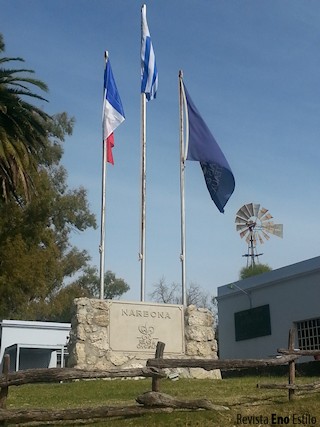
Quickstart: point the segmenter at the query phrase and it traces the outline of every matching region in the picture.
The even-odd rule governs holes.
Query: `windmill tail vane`
[[[247,258],[247,266],[254,266],[257,260],[259,262],[259,256],[263,255],[262,253],[258,253],[256,246],[258,242],[261,244],[270,239],[271,234],[281,238],[283,237],[283,224],[277,224],[272,221],[273,217],[270,213],[269,210],[255,203],[250,203],[242,206],[236,214],[235,222],[236,224],[236,230],[239,232],[240,238],[244,238],[247,244],[247,253],[243,256]]]

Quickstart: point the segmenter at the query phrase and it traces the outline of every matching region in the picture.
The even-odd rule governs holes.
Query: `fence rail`
[[[144,368],[139,368],[123,370],[114,369],[106,371],[92,371],[68,368],[49,368],[37,369],[23,370],[6,374],[0,376],[0,387],[2,388],[12,386],[17,386],[34,383],[50,383],[80,379],[118,378],[141,377],[156,377],[163,378],[167,375],[158,368],[148,367]]]
[[[202,368],[208,371],[216,369],[227,370],[232,370],[255,367],[260,367],[284,365],[290,362],[297,360],[300,356],[295,354],[282,356],[273,358],[263,359],[219,359],[215,360],[207,359],[195,359],[191,358],[181,359],[172,359],[156,358],[147,360],[147,366],[163,369],[166,368]]]

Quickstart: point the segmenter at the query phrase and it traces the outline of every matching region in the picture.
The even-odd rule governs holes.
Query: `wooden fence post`
[[[164,349],[165,347],[165,343],[158,341],[157,344],[155,355],[155,357],[156,359],[163,358]],[[155,392],[159,392],[160,378],[157,376],[153,376],[152,379],[152,391]]]
[[[8,394],[8,386],[4,386],[6,387],[1,387],[0,392],[0,408],[5,409],[6,409],[6,402]],[[10,369],[10,358],[9,354],[5,354],[3,360],[3,367],[2,372],[5,377],[9,377],[8,376]]]
[[[295,360],[289,362],[289,385],[294,385],[295,383]],[[288,347],[289,351],[294,351],[295,345],[295,329],[294,327],[290,329],[289,334],[289,340]],[[290,388],[289,389],[289,400],[293,399],[295,390]]]
[[[8,385],[0,388],[0,408],[2,409],[6,409],[6,403],[9,389]],[[5,354],[3,358],[3,367],[2,372],[3,374],[7,380],[10,369],[10,356],[9,354]],[[6,421],[4,421],[6,420],[0,421],[0,426],[4,426],[4,427],[8,425]]]

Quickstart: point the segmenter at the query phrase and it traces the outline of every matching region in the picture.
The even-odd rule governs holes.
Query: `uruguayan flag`
[[[141,54],[141,93],[145,93],[148,101],[153,100],[151,99],[156,98],[156,94],[158,85],[158,74],[156,64],[155,56],[149,31],[146,16],[146,5],[143,5],[141,10],[142,24],[142,31]]]

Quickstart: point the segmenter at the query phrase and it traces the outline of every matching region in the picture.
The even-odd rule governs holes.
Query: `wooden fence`
[[[147,360],[147,366],[161,369],[168,368],[202,368],[206,370],[220,369],[221,370],[231,370],[272,366],[288,365],[288,384],[258,384],[257,387],[262,388],[287,389],[290,401],[294,396],[295,390],[315,390],[320,389],[320,381],[311,384],[299,385],[295,384],[296,370],[296,361],[303,356],[320,356],[320,350],[300,350],[294,348],[295,338],[295,328],[289,330],[288,349],[278,349],[277,351],[280,355],[273,358],[263,359],[219,359],[215,360],[209,359],[163,359],[163,351],[164,345],[158,349],[158,357]],[[154,380],[155,387],[155,391],[159,391],[159,378]]]
[[[320,355],[320,351],[304,351],[294,349],[294,333],[292,329],[289,334],[289,345],[287,349],[278,349],[279,356],[266,359],[231,359],[227,360],[195,359],[191,358],[181,359],[167,359],[163,358],[165,343],[158,342],[154,359],[147,360],[146,367],[126,370],[91,371],[67,368],[33,369],[14,372],[9,372],[10,360],[7,354],[4,359],[3,373],[0,377],[0,425],[6,425],[6,423],[21,423],[35,421],[41,422],[46,421],[105,418],[112,417],[139,415],[151,412],[170,412],[176,409],[191,409],[228,410],[229,408],[216,405],[206,399],[188,400],[180,400],[159,392],[161,379],[167,377],[163,370],[165,368],[202,368],[206,370],[218,369],[223,370],[231,370],[258,367],[288,365],[289,377],[287,384],[259,384],[259,388],[275,388],[288,389],[289,399],[293,398],[295,390],[315,390],[320,389],[320,382],[299,386],[295,382],[295,364],[298,358],[305,356],[315,356]],[[129,378],[132,377],[152,377],[152,390],[141,395],[136,400],[141,406],[134,405],[123,407],[102,406],[93,408],[79,408],[60,410],[42,410],[38,409],[30,410],[6,410],[6,403],[10,387],[33,383],[48,383],[81,379],[114,378]]]
[[[311,384],[298,385],[295,383],[296,371],[296,364],[295,366],[296,358],[288,363],[289,367],[288,384],[259,384],[258,387],[261,388],[286,389],[288,390],[289,400],[291,400],[294,396],[295,390],[312,391],[316,390],[320,388],[320,382],[315,382]],[[295,344],[295,329],[293,328],[289,330],[288,349],[284,349],[280,348],[276,350],[280,354],[290,356],[295,356],[298,358],[305,356],[320,356],[320,350],[305,350],[295,349],[294,342]]]

